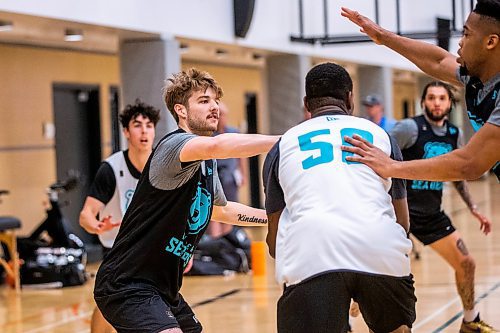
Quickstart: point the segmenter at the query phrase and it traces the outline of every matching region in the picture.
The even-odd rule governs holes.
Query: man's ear
[[[354,111],[354,96],[352,91],[349,91],[348,93],[346,106],[347,108],[351,113],[351,115]]]
[[[306,111],[310,112],[309,107],[308,109],[307,96],[304,96],[303,99],[303,104]]]
[[[187,117],[187,110],[185,106],[181,104],[175,104],[174,106],[174,110],[177,115],[178,115],[179,119],[186,119]]]
[[[128,140],[130,137],[130,133],[128,128],[123,128],[123,133],[126,139]]]
[[[492,49],[498,46],[500,42],[500,36],[497,34],[490,34],[488,37],[487,46],[486,44],[487,49],[491,50]]]

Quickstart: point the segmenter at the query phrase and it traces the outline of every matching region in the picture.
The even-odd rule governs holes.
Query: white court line
[[[22,333],[32,333],[45,332],[49,329],[63,325],[67,323],[82,319],[88,317],[92,314],[93,310],[92,310],[67,319],[62,320],[55,323],[36,328]],[[86,331],[82,331],[82,332],[86,332],[89,330],[84,330]]]
[[[418,322],[417,324],[413,326],[413,330],[417,330],[418,329],[432,320],[438,316],[446,310],[452,305],[457,302],[461,300],[460,299],[457,295],[457,297],[446,304],[440,308],[431,315],[423,320]]]

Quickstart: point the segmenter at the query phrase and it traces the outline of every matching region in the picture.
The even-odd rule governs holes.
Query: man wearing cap
[[[388,132],[393,128],[396,122],[394,119],[386,117],[384,114],[384,109],[383,102],[381,97],[375,94],[366,96],[362,103],[365,107],[369,120],[370,120]]]

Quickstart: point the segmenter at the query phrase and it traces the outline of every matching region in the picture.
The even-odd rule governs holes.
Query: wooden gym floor
[[[267,274],[262,276],[238,275],[222,277],[185,277],[182,293],[192,307],[204,326],[204,332],[251,333],[276,332],[276,303],[281,293],[281,289],[274,280],[273,260],[267,257]],[[492,177],[470,183],[471,192],[481,211],[493,221],[493,232],[485,237],[479,230],[477,221],[472,217],[452,186],[446,186],[445,192],[444,207],[464,239],[469,250],[476,260],[476,299],[482,318],[496,328],[500,328],[500,184]],[[23,289],[19,295],[4,285],[0,286],[0,333],[84,333],[89,332],[90,316],[94,307],[94,302],[92,296],[93,278],[83,286],[52,290]],[[420,260],[412,260],[412,270],[416,281],[417,307],[417,319],[414,325],[413,332],[423,333],[458,332],[461,319],[461,303],[455,290],[454,273],[441,258],[436,255],[430,248],[418,246],[421,256]],[[354,320],[354,332],[364,333],[368,331],[360,316]],[[90,265],[87,270],[92,273],[97,270],[97,265]]]

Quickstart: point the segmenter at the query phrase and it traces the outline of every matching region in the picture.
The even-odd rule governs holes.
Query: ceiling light
[[[11,21],[0,20],[0,31],[8,31],[12,30],[13,26],[13,22]]]
[[[69,42],[82,41],[83,39],[83,31],[80,29],[66,29],[65,32],[64,40]]]

